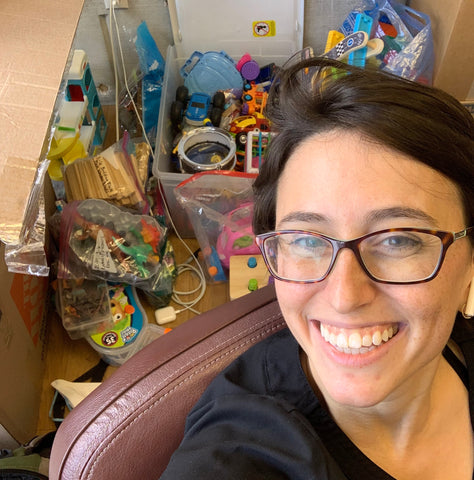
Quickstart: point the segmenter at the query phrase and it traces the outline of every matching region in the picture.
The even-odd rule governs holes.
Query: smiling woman
[[[284,68],[271,90],[266,112],[278,133],[267,149],[265,162],[255,184],[254,232],[270,272],[274,277],[278,300],[288,328],[249,350],[214,381],[189,416],[184,439],[162,478],[176,479],[217,477],[255,479],[467,479],[473,478],[474,350],[474,292],[474,121],[461,104],[443,92],[381,73],[358,69],[325,59],[313,59]]]

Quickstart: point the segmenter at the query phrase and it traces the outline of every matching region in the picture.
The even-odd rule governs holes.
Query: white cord
[[[118,74],[115,53],[113,34],[112,27],[112,19],[115,19],[115,14],[114,1],[110,0],[109,28],[109,36],[111,45],[112,59],[114,73],[115,91],[115,104],[116,126],[116,142],[119,142],[120,138],[119,117],[118,103],[119,93],[118,94],[119,88]],[[98,126],[95,127],[98,128]]]
[[[180,235],[172,219],[165,197],[162,186],[160,181],[157,181],[159,193],[162,199],[164,208],[169,221],[178,239],[196,262],[197,268],[188,263],[177,265],[177,276],[187,271],[193,272],[199,278],[199,285],[194,289],[187,292],[178,292],[173,285],[172,300],[179,305],[183,306],[183,309],[175,312],[178,313],[189,310],[196,314],[201,313],[192,308],[203,298],[206,291],[207,286],[204,272],[200,263],[190,248],[184,241]],[[122,47],[120,37],[120,33],[113,5],[113,1],[111,1],[111,14],[110,19],[109,34],[111,38],[112,52],[112,56],[114,67],[116,86],[116,100],[115,104],[116,110],[116,124],[117,138],[119,138],[118,89],[118,85],[117,70],[112,37],[113,36],[111,19],[113,18],[117,37],[117,41],[123,73],[125,87],[138,121],[140,125],[146,142],[150,148],[151,155],[154,163],[155,159],[153,149],[147,135],[135,102],[129,88]],[[197,292],[199,291],[198,296],[191,301],[187,302],[180,299],[178,295],[190,295]]]
[[[194,314],[199,314],[200,312],[192,308],[195,305],[202,299],[205,293],[206,289],[206,282],[202,275],[202,269],[201,271],[195,267],[189,264],[178,264],[177,267],[178,276],[179,275],[187,271],[194,273],[199,279],[199,285],[195,288],[191,290],[187,291],[179,291],[173,288],[172,300],[176,303],[184,308],[175,312],[176,314],[182,312],[186,310],[191,310]],[[190,295],[195,293],[199,291],[198,296],[191,301],[185,301],[178,296],[183,295]],[[198,264],[200,269],[199,262]]]

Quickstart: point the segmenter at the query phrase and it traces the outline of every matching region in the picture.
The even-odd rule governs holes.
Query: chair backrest
[[[216,374],[251,346],[286,326],[275,298],[274,287],[270,285],[195,317],[154,342],[132,357],[69,414],[57,432],[50,459],[50,480],[102,480],[157,479],[165,469],[171,455],[182,440],[186,415]]]

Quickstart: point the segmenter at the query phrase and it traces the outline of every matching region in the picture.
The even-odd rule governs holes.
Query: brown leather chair
[[[186,415],[215,375],[251,346],[286,326],[275,298],[274,287],[270,285],[238,299],[195,317],[154,342],[136,354],[71,411],[57,432],[50,459],[50,480],[103,480],[158,479],[182,439]]]

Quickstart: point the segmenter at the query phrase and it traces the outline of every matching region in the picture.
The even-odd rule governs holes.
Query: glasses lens
[[[375,234],[368,237],[360,243],[360,251],[361,257],[368,271],[378,280],[397,282],[411,282],[423,280],[428,278],[436,271],[442,252],[442,240],[433,234],[414,231],[395,231]]]
[[[333,248],[330,242],[324,238],[315,234],[303,233],[300,232],[296,233],[284,232],[268,238],[264,241],[264,252],[270,267],[272,273],[283,279],[298,281],[317,281],[325,276],[331,264],[333,253]]]

